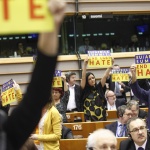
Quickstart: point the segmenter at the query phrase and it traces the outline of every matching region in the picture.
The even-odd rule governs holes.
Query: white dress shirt
[[[142,146],[139,146],[135,143],[134,142],[136,149],[137,150],[138,150],[139,147],[141,147],[145,150],[147,141],[147,139]]]
[[[71,86],[69,86],[70,96],[69,95],[69,100],[67,106],[67,110],[70,110],[71,112],[71,110],[76,108],[75,95],[75,85]]]
[[[110,105],[108,101],[107,102],[107,110],[116,110],[116,104],[114,102],[114,105]]]

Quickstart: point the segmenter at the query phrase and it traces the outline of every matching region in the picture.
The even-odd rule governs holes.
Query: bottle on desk
[[[14,55],[14,57],[17,57],[17,52],[15,50]]]

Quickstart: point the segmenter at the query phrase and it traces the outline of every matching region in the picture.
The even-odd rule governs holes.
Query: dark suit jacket
[[[137,98],[141,101],[141,100],[149,102],[148,103],[148,107],[150,110],[150,90],[147,91],[141,88],[140,87],[138,84],[137,80],[135,83],[131,84],[131,87],[134,94]],[[148,119],[149,121],[150,119],[150,111],[148,111]],[[150,129],[150,123],[148,120],[148,128]]]
[[[105,128],[111,130],[115,135],[116,137],[116,132],[118,124],[117,120],[116,122],[114,122],[105,126]]]
[[[114,134],[116,136],[117,127],[118,125],[118,121],[114,122],[105,126],[105,128],[111,130]],[[128,136],[126,131],[125,136]]]
[[[136,150],[135,145],[133,141],[134,140],[128,139],[126,140],[124,140],[120,142],[120,145],[119,150]],[[148,138],[145,150],[150,150],[150,137],[148,137]]]
[[[77,108],[77,109],[79,112],[82,111],[82,108],[80,100],[81,91],[81,87],[79,85],[75,84],[75,100]]]
[[[62,125],[62,134],[61,139],[74,139],[72,132],[72,130],[71,129],[66,127],[67,126]]]
[[[116,102],[116,108],[120,107],[118,106],[126,105],[126,101],[123,99],[119,98],[119,100],[117,97],[115,104]]]
[[[145,111],[141,109],[139,109],[139,113],[138,117],[143,119],[147,119],[147,117],[148,113]]]

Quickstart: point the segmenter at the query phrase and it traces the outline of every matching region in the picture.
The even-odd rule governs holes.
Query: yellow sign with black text
[[[4,106],[11,103],[16,101],[17,100],[15,95],[15,91],[14,87],[13,87],[9,89],[4,92],[2,92],[2,97],[1,95],[2,99],[2,106]]]
[[[112,65],[112,60],[111,56],[93,56],[89,57],[88,63],[88,67],[96,67],[105,68],[113,66]]]
[[[150,63],[146,63],[144,64],[136,64],[136,73],[137,79],[141,79],[150,78]]]
[[[41,32],[52,31],[54,28],[54,24],[53,17],[54,16],[50,15],[47,5],[48,0],[0,0],[0,34],[4,34],[23,33],[36,33]]]

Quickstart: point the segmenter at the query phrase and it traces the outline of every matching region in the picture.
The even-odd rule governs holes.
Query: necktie
[[[117,82],[115,82],[115,92],[116,94],[120,94],[120,90],[119,83]]]
[[[119,130],[118,137],[123,137],[124,129],[124,127],[121,123],[119,126],[120,129]]]
[[[140,147],[139,146],[138,150],[144,150],[144,148]]]

